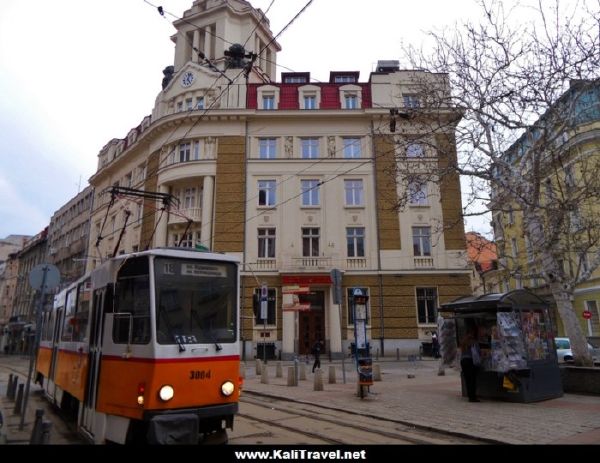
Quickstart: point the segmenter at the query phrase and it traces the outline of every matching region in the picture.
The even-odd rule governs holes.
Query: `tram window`
[[[132,323],[132,336],[131,343],[136,344],[147,344],[150,340],[150,308],[149,271],[148,260],[147,256],[132,258],[126,261],[119,271],[115,292],[115,314],[113,329],[113,343],[127,343],[129,336],[129,324]],[[117,314],[131,314],[129,316]]]
[[[76,287],[67,292],[65,306],[65,311],[63,323],[63,329],[62,334],[61,341],[66,342],[72,341],[73,331],[73,325],[71,321],[75,313],[76,309]]]
[[[75,342],[87,342],[88,338],[87,332],[88,328],[91,294],[91,284],[89,279],[78,285],[77,310],[73,317],[71,323],[73,326],[73,331],[72,340]]]

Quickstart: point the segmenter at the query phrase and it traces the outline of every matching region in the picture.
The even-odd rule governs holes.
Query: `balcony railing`
[[[419,269],[432,268],[434,267],[434,261],[433,257],[414,257],[414,263],[415,269]]]
[[[260,258],[250,267],[253,267],[253,270],[260,271],[276,270],[277,268],[277,260],[273,258],[274,259],[260,259]]]
[[[188,208],[186,209],[179,209],[174,211],[169,214],[169,224],[186,223],[188,218],[195,222],[200,222],[201,220],[202,208]]]
[[[367,267],[367,262],[366,258],[347,258],[346,263],[346,269],[349,270],[359,269],[363,269]]]
[[[299,258],[292,258],[292,267],[300,269],[318,269],[323,270],[332,268],[332,261],[331,257],[301,257]]]

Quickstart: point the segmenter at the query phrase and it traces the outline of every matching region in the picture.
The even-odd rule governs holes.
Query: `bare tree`
[[[404,49],[404,57],[413,69],[429,72],[412,74],[410,84],[401,89],[402,94],[411,96],[401,109],[392,110],[390,130],[395,132],[398,141],[396,178],[406,183],[406,196],[396,205],[400,208],[413,199],[418,184],[442,184],[450,175],[460,175],[468,184],[468,199],[462,217],[493,212],[496,237],[505,268],[514,277],[540,280],[553,296],[567,335],[571,338],[575,361],[579,364],[591,364],[585,336],[573,308],[574,288],[589,279],[600,264],[600,3],[589,1],[566,2],[541,0],[534,6],[518,6],[506,11],[502,1],[481,0],[482,21],[476,24],[469,22],[450,30],[427,33],[434,47],[426,51],[409,47]],[[507,256],[503,234],[514,213],[517,217],[519,230],[525,240],[528,265],[518,265],[525,260]],[[434,154],[415,162],[409,150],[416,140]],[[447,144],[440,143],[440,135],[446,135]],[[450,92],[443,90],[449,84]]]

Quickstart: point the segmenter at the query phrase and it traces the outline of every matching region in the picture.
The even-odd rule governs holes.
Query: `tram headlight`
[[[227,397],[232,395],[235,389],[233,382],[229,381],[225,381],[221,386],[221,393],[225,396]]]
[[[174,397],[174,390],[172,386],[169,385],[165,385],[160,388],[159,393],[159,397],[162,401],[166,402],[170,400]]]

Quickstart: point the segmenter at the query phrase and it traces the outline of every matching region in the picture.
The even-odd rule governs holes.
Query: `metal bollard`
[[[44,413],[44,409],[36,409],[35,414],[35,420],[32,429],[30,440],[30,445],[35,445],[41,443],[41,430],[42,430],[41,426],[43,418]]]
[[[10,398],[10,394],[12,385],[13,378],[13,374],[11,373],[9,376],[6,393],[6,397],[9,398]]]
[[[294,366],[293,364],[294,372],[294,382],[296,386],[298,385],[299,381],[299,364],[298,357],[296,356],[294,356]]]
[[[14,375],[11,382],[9,383],[10,395],[7,397],[11,400],[15,400],[16,393],[18,380],[18,376]]]
[[[49,444],[50,442],[50,432],[52,427],[52,423],[49,421],[43,421],[41,427],[41,439],[40,444],[45,445]]]
[[[13,411],[14,412],[12,413],[17,415],[21,414],[23,402],[24,388],[25,384],[19,384],[18,387],[18,391]]]

